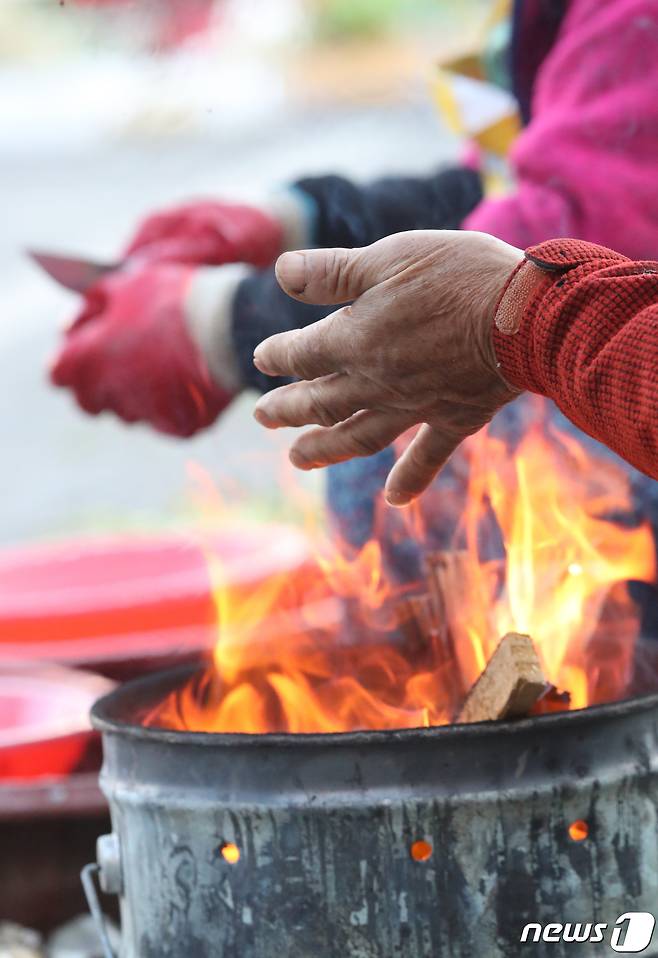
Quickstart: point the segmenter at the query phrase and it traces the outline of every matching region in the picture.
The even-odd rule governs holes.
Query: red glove
[[[64,344],[51,368],[51,378],[55,385],[72,388],[81,407],[93,415],[109,409],[127,422],[146,421],[160,431],[180,436],[189,436],[211,424],[232,398],[232,394],[215,383],[201,354],[187,328],[185,312],[185,297],[195,271],[194,267],[167,263],[152,263],[109,274],[87,291],[84,308],[67,332]]]
[[[215,265],[236,262],[242,262],[259,267],[271,265],[283,250],[284,236],[283,226],[272,216],[254,207],[228,204],[216,201],[201,201],[184,204],[149,216],[141,225],[125,252],[126,258],[138,252],[142,260]]]

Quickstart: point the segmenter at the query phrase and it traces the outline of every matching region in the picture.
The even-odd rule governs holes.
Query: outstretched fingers
[[[283,386],[261,397],[255,408],[254,415],[258,422],[267,428],[296,427],[313,424],[328,427],[350,418],[355,412],[377,405],[377,398],[373,392],[373,386],[360,377],[339,373],[308,381],[302,381]]]
[[[335,372],[343,371],[355,355],[353,311],[360,310],[359,297],[400,272],[415,250],[427,242],[421,232],[414,238],[409,234],[387,237],[368,247],[353,249],[318,249],[284,253],[276,264],[276,275],[282,289],[290,295],[307,303],[335,305],[357,301],[352,307],[348,305],[306,328],[278,334],[262,342],[254,351],[254,364],[265,375],[313,379]]]
[[[408,413],[392,413],[388,411],[368,410],[358,412],[349,419],[331,427],[311,429],[296,440],[290,451],[290,458],[294,466],[304,470],[309,470],[322,467],[355,458],[373,455],[390,445],[397,437],[413,424],[413,417]]]
[[[277,376],[287,376],[303,379],[313,379],[343,370],[353,353],[350,331],[350,307],[346,307],[304,328],[273,335],[259,344],[254,353],[254,364],[264,375]]]

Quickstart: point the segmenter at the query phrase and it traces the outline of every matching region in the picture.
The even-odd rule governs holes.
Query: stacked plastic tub
[[[95,838],[108,829],[106,805],[97,786],[101,747],[87,720],[91,704],[116,681],[175,663],[196,659],[211,649],[217,638],[216,610],[208,572],[208,552],[220,562],[224,579],[235,589],[251,591],[273,573],[296,572],[308,561],[308,545],[303,534],[287,526],[240,523],[204,537],[188,536],[127,537],[5,549],[0,554],[0,848],[1,921],[10,919],[45,931],[86,909],[79,882],[79,869],[94,857]]]

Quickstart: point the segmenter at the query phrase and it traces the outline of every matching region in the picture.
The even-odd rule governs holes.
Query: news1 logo
[[[587,942],[596,943],[605,942],[610,933],[609,944],[615,953],[638,954],[648,949],[652,941],[656,920],[653,914],[646,912],[628,912],[621,915],[614,924],[586,922],[580,923],[562,923],[552,922],[547,924],[533,923],[526,924],[519,939],[523,943],[537,943],[541,941],[549,943]]]

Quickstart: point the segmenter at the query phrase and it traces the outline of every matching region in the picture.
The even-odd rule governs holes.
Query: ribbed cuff
[[[541,356],[536,354],[538,338],[536,324],[542,322],[543,315],[542,302],[552,286],[562,287],[564,273],[593,262],[602,265],[625,260],[623,256],[609,249],[583,241],[567,239],[554,239],[526,249],[524,259],[511,274],[501,294],[494,317],[493,344],[501,375],[512,387],[547,395],[546,386],[542,374],[545,364]],[[554,312],[558,305],[552,301],[551,307]]]
[[[541,384],[537,379],[533,357],[533,328],[531,316],[533,305],[540,300],[556,278],[525,258],[520,262],[511,275],[501,295],[494,317],[493,346],[501,375],[511,387],[523,391],[541,392]]]

